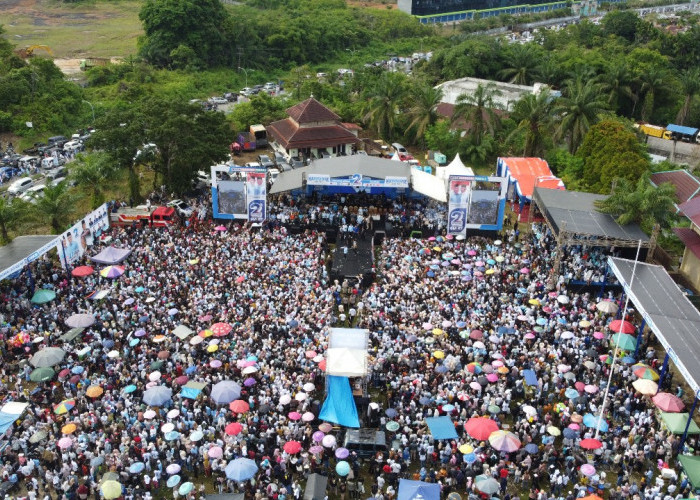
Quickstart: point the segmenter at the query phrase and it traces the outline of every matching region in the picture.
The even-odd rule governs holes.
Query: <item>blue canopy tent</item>
[[[432,435],[435,440],[457,439],[458,435],[455,429],[454,424],[448,416],[436,417],[426,418],[425,420],[429,428]]]
[[[326,399],[319,414],[319,419],[338,424],[347,427],[360,428],[357,410],[348,377],[328,375],[327,380],[328,391]]]
[[[429,483],[418,481],[404,479],[400,479],[398,491],[397,500],[440,500],[440,485],[436,483]]]

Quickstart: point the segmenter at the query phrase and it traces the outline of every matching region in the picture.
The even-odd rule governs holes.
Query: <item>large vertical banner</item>
[[[86,251],[101,234],[109,228],[109,217],[107,204],[103,204],[98,208],[73,225],[70,229],[61,235],[58,252],[61,263],[63,267],[72,266],[83,256]]]
[[[467,218],[471,192],[471,183],[468,177],[464,176],[450,176],[448,182],[449,191],[448,206],[448,233],[452,235],[466,234],[467,224]]]
[[[249,222],[263,222],[266,217],[266,174],[261,172],[252,172],[247,174],[247,181],[246,186],[247,190],[248,218]]]

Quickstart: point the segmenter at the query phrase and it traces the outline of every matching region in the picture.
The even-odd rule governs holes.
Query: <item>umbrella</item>
[[[136,385],[135,385],[132,384],[125,387],[124,386],[123,392],[127,394],[134,392],[137,388]]]
[[[670,412],[674,413],[681,412],[685,406],[682,400],[676,396],[672,394],[663,392],[659,392],[654,396],[652,398],[653,404],[660,409],[665,412]]]
[[[280,397],[279,402],[280,404],[285,405],[289,404],[291,401],[291,395],[287,394],[285,394]]]
[[[597,310],[606,314],[617,314],[619,307],[615,302],[604,300],[596,304]]]
[[[315,419],[315,415],[311,412],[306,411],[303,415],[302,414],[301,420],[305,422],[311,422]]]
[[[181,435],[179,432],[175,431],[171,431],[164,434],[166,435],[164,436],[166,441],[171,441],[179,439],[180,435]]]
[[[644,379],[638,379],[632,383],[632,384],[636,391],[644,395],[655,395],[658,391],[658,384],[652,380]]]
[[[585,449],[593,450],[594,449],[598,449],[602,447],[602,443],[601,441],[597,439],[589,438],[590,439],[585,439],[580,441],[579,446]]]
[[[100,490],[105,499],[114,499],[120,497],[122,493],[122,485],[116,480],[111,479],[102,483]]]
[[[336,465],[336,469],[335,467],[336,472],[339,476],[344,477],[348,475],[350,471],[350,464],[346,461],[339,461]]]
[[[133,474],[137,474],[143,471],[146,465],[142,462],[134,462],[129,468],[129,472]]]
[[[565,392],[565,396],[570,399],[575,399],[579,397],[580,396],[579,391],[573,388],[567,388]]]
[[[40,442],[46,439],[47,435],[48,435],[46,431],[41,430],[36,432],[29,438],[29,443],[35,444]]]
[[[301,414],[298,412],[295,411],[288,413],[288,415],[287,415],[290,420],[297,421],[301,419]]]
[[[523,448],[526,452],[530,454],[534,454],[538,453],[539,449],[537,445],[533,443],[529,443]]]
[[[554,426],[548,426],[546,430],[552,436],[556,436],[554,437],[561,435],[561,430],[558,428]]]
[[[582,474],[588,477],[593,476],[596,472],[596,470],[594,466],[590,464],[586,463],[581,466],[580,470]]]
[[[568,304],[570,300],[569,299],[566,295],[559,295],[557,298],[557,302],[559,302],[561,304]]]
[[[204,436],[202,431],[200,430],[196,430],[190,434],[189,439],[190,441],[197,442],[201,440]]]
[[[100,273],[101,276],[107,278],[117,278],[124,274],[125,270],[125,266],[111,265],[113,266],[108,266],[101,270]]]
[[[63,426],[61,430],[62,434],[71,434],[77,430],[77,427],[75,423],[70,423],[64,426]]]
[[[66,449],[72,447],[73,443],[73,440],[69,437],[62,437],[58,442],[58,447],[61,449]]]
[[[56,347],[45,347],[33,355],[29,361],[31,365],[37,368],[50,367],[60,363],[64,358],[66,353],[63,349]]]
[[[336,444],[336,440],[335,436],[328,434],[322,439],[321,443],[324,447],[328,448],[332,448]]]
[[[52,368],[48,367],[41,367],[43,368],[38,368],[34,370],[30,373],[30,380],[34,382],[45,382],[51,380],[55,376],[55,372]]]
[[[170,388],[163,386],[156,386],[148,389],[144,392],[142,400],[147,404],[151,406],[161,406],[165,404],[171,400],[172,396],[172,391]]]
[[[81,266],[74,268],[71,272],[71,274],[75,277],[84,277],[89,275],[93,273],[94,272],[94,268],[90,266]]]
[[[492,433],[489,437],[489,442],[493,448],[499,451],[510,452],[517,451],[522,444],[515,434],[507,431],[500,430]]]
[[[631,335],[623,333],[615,333],[611,338],[613,345],[618,345],[620,349],[627,351],[631,351],[635,349],[637,340]]]
[[[66,325],[72,328],[86,328],[92,326],[95,322],[95,317],[91,314],[74,314],[65,321]]]
[[[388,431],[392,432],[396,432],[400,427],[399,423],[395,421],[388,421],[385,426]]]
[[[309,452],[313,454],[320,454],[322,451],[323,453],[323,447],[318,445],[314,445],[309,448]]]
[[[476,476],[475,481],[476,488],[480,491],[489,495],[494,494],[500,491],[500,486],[497,480],[491,477],[484,475]]]
[[[480,441],[486,441],[493,432],[498,431],[498,424],[492,419],[485,417],[475,417],[469,419],[464,426],[465,430],[471,437]]]
[[[598,393],[599,388],[595,385],[594,385],[589,384],[584,386],[584,390],[585,392],[591,394],[595,394],[597,391]]]
[[[182,484],[181,484],[178,490],[178,493],[183,496],[185,496],[192,492],[194,488],[194,484],[191,482],[186,482]]]
[[[651,368],[645,365],[640,365],[634,369],[634,374],[641,379],[645,379],[655,381],[659,379],[659,376],[657,372]]]
[[[35,292],[30,301],[35,304],[44,304],[51,301],[56,297],[56,293],[52,290],[44,289],[40,289]]]
[[[330,432],[331,431],[333,427],[332,424],[331,424],[327,422],[324,422],[318,426],[318,429],[323,432],[326,433]]]
[[[222,457],[223,453],[223,449],[219,446],[212,446],[207,452],[208,456],[211,458],[217,459]]]
[[[634,333],[636,329],[630,322],[626,321],[618,320],[614,320],[608,324],[608,328],[615,333],[632,334]]]
[[[61,415],[67,413],[75,406],[76,402],[74,399],[66,399],[54,406],[54,414]]]
[[[238,383],[228,380],[227,380],[216,383],[212,388],[211,395],[212,400],[217,404],[228,404],[240,398],[241,391],[241,387]]]
[[[232,326],[226,323],[219,322],[213,325],[210,329],[214,334],[214,335],[218,337],[227,335],[232,329]]]
[[[348,449],[343,447],[339,447],[341,448],[336,449],[335,454],[336,458],[343,460],[344,459],[348,457],[350,453]]]
[[[393,418],[397,415],[397,411],[393,408],[388,408],[385,412],[385,413],[389,418]]]
[[[300,452],[302,448],[301,442],[297,441],[288,441],[283,445],[283,449],[286,453],[291,454],[295,454]]]
[[[578,433],[576,430],[566,427],[563,431],[563,437],[567,439],[574,439],[578,437]]]
[[[588,413],[583,418],[583,424],[591,428],[596,429],[602,432],[607,432],[609,427],[607,423],[604,419],[598,417],[592,414]]]
[[[86,393],[87,396],[92,398],[96,398],[103,394],[104,391],[102,387],[94,385],[87,388]]]
[[[178,485],[181,480],[181,476],[177,475],[174,475],[167,479],[166,485],[171,488],[176,487],[174,486]]]
[[[239,413],[245,413],[250,410],[250,406],[245,400],[237,399],[230,403],[229,407],[232,412]]]
[[[258,470],[257,464],[253,460],[245,458],[238,458],[228,463],[226,467],[225,472],[228,479],[239,482],[248,480],[254,477]]]

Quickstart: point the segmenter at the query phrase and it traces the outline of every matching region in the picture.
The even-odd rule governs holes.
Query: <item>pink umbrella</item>
[[[504,362],[498,359],[496,360],[494,360],[491,364],[494,368],[498,368],[504,366]]]
[[[246,280],[244,276],[238,276],[235,281],[235,282],[239,284]]]
[[[590,464],[586,463],[581,466],[580,470],[582,474],[589,477],[594,475],[596,472],[596,470],[594,466]]]
[[[227,230],[228,229],[224,226],[220,225],[214,228],[215,231],[220,231],[222,232]]]
[[[532,340],[530,339],[534,339],[537,337],[532,333],[528,333],[524,335],[524,338],[527,339]]]
[[[483,333],[481,330],[475,329],[470,332],[469,336],[471,339],[478,340],[483,338]]]
[[[447,328],[451,326],[452,324],[452,322],[447,320],[443,320],[445,321],[442,321],[442,326],[443,328]]]
[[[580,430],[580,425],[577,423],[570,423],[567,427],[573,430]]]
[[[482,389],[481,385],[477,382],[475,381],[473,381],[469,384],[472,389],[479,391]]]
[[[158,386],[158,382],[149,382],[146,384],[146,388],[149,389],[153,387]]]
[[[680,412],[685,408],[683,401],[679,398],[672,394],[664,392],[660,392],[652,397],[653,404],[665,412]]]
[[[302,421],[306,422],[310,422],[314,420],[315,419],[315,415],[313,413],[309,412],[305,412],[301,417]]]
[[[188,381],[189,380],[187,376],[186,375],[182,375],[175,378],[174,382],[179,385],[185,385]]]
[[[58,442],[58,447],[61,449],[66,449],[70,448],[73,444],[72,438],[68,437],[62,437]]]
[[[498,375],[494,373],[490,373],[486,375],[486,379],[490,382],[496,382],[498,379]]]
[[[526,267],[524,267],[520,269],[520,273],[523,274],[527,274],[531,271]]]
[[[301,419],[301,414],[295,411],[288,413],[288,417],[290,420],[297,421]]]
[[[283,449],[286,453],[291,454],[295,454],[301,451],[302,447],[300,442],[298,441],[289,441],[284,444]]]
[[[575,388],[580,392],[585,390],[585,385],[584,383],[579,381],[574,384]]]
[[[313,454],[318,454],[322,452],[323,451],[323,447],[318,445],[314,445],[316,446],[312,446],[309,448],[309,452]]]
[[[321,443],[324,447],[328,448],[332,448],[336,444],[336,440],[335,436],[331,435],[325,435]]]
[[[324,432],[319,430],[320,431],[315,431],[312,435],[312,440],[315,442],[321,442],[323,438],[324,436],[325,438],[325,434]]]
[[[317,352],[313,350],[307,350],[305,354],[306,358],[311,359],[317,356]]]
[[[422,325],[425,330],[429,330],[431,331],[434,327],[431,323],[427,322],[426,322]]]
[[[291,401],[291,397],[289,394],[285,394],[280,397],[280,401],[279,399],[280,404],[285,405],[289,404]]]
[[[571,370],[571,366],[563,364],[559,364],[557,367],[557,370],[561,373],[565,373]]]
[[[212,458],[216,459],[221,458],[223,454],[223,449],[219,446],[214,446],[209,449],[207,453],[210,458]]]
[[[166,472],[170,475],[173,475],[178,473],[181,469],[180,465],[175,463],[171,463],[173,464],[169,464],[166,468]]]
[[[494,449],[510,453],[516,451],[521,447],[521,443],[517,436],[511,432],[500,430],[492,433],[488,438],[489,442]]]
[[[222,362],[220,360],[216,359],[212,360],[211,360],[209,364],[211,368],[218,368],[222,366]]]
[[[605,335],[603,332],[597,331],[593,333],[594,338],[601,340],[600,339],[605,339]]]
[[[474,250],[470,250],[466,253],[470,256],[474,256],[478,253]]]
[[[584,387],[584,391],[591,394],[598,392],[599,388],[595,385],[587,385]]]

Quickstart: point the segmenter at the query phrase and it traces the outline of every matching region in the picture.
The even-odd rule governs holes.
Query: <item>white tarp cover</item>
[[[436,173],[436,177],[443,179],[445,183],[446,183],[451,175],[463,175],[472,176],[475,174],[471,168],[465,166],[461,160],[459,154],[457,154],[450,164],[444,167],[438,167]]]
[[[358,377],[367,375],[367,355],[365,350],[359,349],[337,348],[331,348],[327,350],[327,357],[326,374],[347,377]]]
[[[179,338],[183,340],[194,333],[191,329],[184,325],[179,325],[171,332]]]
[[[28,403],[20,402],[16,402],[12,401],[14,402],[9,402],[4,405],[0,408],[0,412],[15,415],[21,415],[29,405]]]
[[[342,348],[366,350],[368,346],[369,330],[365,329],[349,328],[331,328],[329,334],[329,348]]]
[[[411,184],[414,191],[440,202],[446,203],[447,199],[445,182],[443,179],[426,172],[421,171],[417,169],[412,169],[411,174]]]

